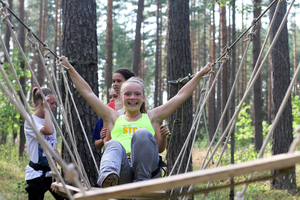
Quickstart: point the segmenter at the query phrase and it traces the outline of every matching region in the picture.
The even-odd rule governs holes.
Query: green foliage
[[[243,146],[247,144],[250,144],[253,137],[254,129],[254,128],[252,125],[252,120],[250,114],[246,111],[250,109],[250,105],[245,105],[245,102],[239,114],[238,120],[236,124],[235,135],[236,140]]]
[[[293,127],[294,129],[296,125],[300,125],[300,101],[299,96],[296,96],[292,95],[292,107],[293,123]]]
[[[18,131],[20,114],[14,106],[15,105],[11,104],[7,96],[1,91],[0,92],[0,134],[1,136],[6,138],[6,137],[14,132],[17,133]],[[19,58],[19,51],[15,48],[12,53],[11,59],[14,67],[14,69],[18,77],[19,80],[21,78],[19,77],[24,77],[28,78],[30,77],[30,73],[27,69],[25,71],[21,69],[20,64],[23,60]],[[10,66],[8,63],[4,63],[3,68],[7,75],[15,90],[19,91],[16,79],[13,74]],[[28,84],[24,84],[26,85],[22,85],[23,92],[26,94],[31,88],[32,87]],[[0,81],[4,83],[4,85],[7,85],[1,73],[0,77]]]

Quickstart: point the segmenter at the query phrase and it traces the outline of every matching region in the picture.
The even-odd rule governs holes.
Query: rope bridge
[[[248,180],[244,182],[244,187],[242,191],[238,192],[238,197],[242,197],[246,190],[249,183],[253,181],[259,181],[263,179],[251,180],[254,172],[276,169],[285,169],[293,166],[299,162],[300,152],[295,152],[295,148],[300,141],[300,128],[297,129],[297,138],[291,146],[289,153],[261,159],[264,153],[265,148],[273,133],[280,116],[287,101],[290,96],[294,81],[298,76],[300,69],[300,64],[299,64],[279,110],[269,131],[256,160],[238,164],[219,167],[222,156],[229,140],[229,136],[234,128],[243,104],[246,98],[249,94],[262,69],[262,67],[267,60],[270,52],[274,46],[282,28],[295,1],[291,2],[277,33],[269,47],[267,52],[263,57],[263,50],[266,46],[268,38],[270,34],[270,28],[262,46],[260,54],[249,81],[244,94],[228,124],[214,148],[213,147],[213,142],[210,143],[209,148],[199,171],[191,172],[187,172],[187,167],[185,169],[185,174],[173,175],[178,173],[181,167],[190,165],[187,163],[183,163],[183,156],[187,150],[188,145],[192,140],[192,146],[194,145],[200,125],[200,120],[204,112],[205,103],[214,86],[224,64],[228,62],[231,58],[231,50],[236,43],[245,37],[244,42],[247,42],[246,48],[237,71],[237,74],[230,92],[228,99],[232,98],[248,48],[254,37],[257,25],[260,19],[278,0],[274,0],[269,6],[258,18],[254,19],[250,27],[229,47],[224,52],[213,64],[213,70],[206,76],[203,79],[201,95],[198,103],[193,122],[186,141],[168,177],[152,180],[116,186],[108,188],[98,189],[92,188],[90,184],[82,162],[77,151],[74,131],[71,123],[67,119],[67,113],[71,111],[68,102],[62,102],[58,85],[54,72],[54,68],[48,54],[52,54],[55,58],[59,58],[49,49],[48,45],[39,40],[32,30],[22,23],[27,29],[26,38],[31,45],[34,54],[40,57],[47,78],[50,83],[50,88],[55,94],[56,101],[69,137],[71,138],[71,142],[74,152],[72,152],[64,137],[60,128],[51,112],[52,120],[56,127],[71,157],[72,163],[68,164],[57,155],[53,151],[45,142],[31,122],[33,121],[31,112],[17,74],[1,35],[0,39],[5,57],[7,58],[14,79],[10,80],[3,67],[1,61],[0,70],[6,84],[0,81],[0,87],[3,93],[6,94],[10,101],[18,110],[24,119],[27,120],[34,129],[38,141],[45,151],[49,163],[52,171],[52,175],[57,181],[51,186],[58,191],[65,193],[69,199],[101,199],[116,198],[137,197],[146,196],[150,199],[149,192],[153,194],[161,189],[166,190],[171,190],[170,196],[166,196],[164,192],[155,194],[155,199],[160,198],[169,198],[179,196],[184,196],[186,200],[188,195],[199,193],[205,194],[214,189],[210,185],[211,181],[238,176],[240,175],[249,174]],[[2,21],[7,23],[12,35],[12,37],[20,52],[33,78],[35,84],[40,87],[31,65],[21,47],[13,29],[13,24],[9,21],[8,16],[11,13],[18,19],[9,8],[9,5],[0,0],[3,6],[0,10]],[[56,64],[62,74],[67,96],[72,100],[75,106],[74,100],[69,87],[66,72],[58,59]],[[206,169],[217,150],[225,139],[225,142],[214,168],[210,169]],[[214,135],[209,141],[215,141],[225,116],[225,111],[229,108],[230,102],[228,101],[222,114]],[[76,187],[67,184],[57,169],[50,155],[53,155],[58,164],[65,170],[67,181]],[[207,183],[206,189],[197,191],[193,190],[194,184]],[[78,118],[88,144],[88,140],[81,121],[79,115],[77,108],[75,107]],[[17,82],[20,98],[12,84],[13,80]],[[191,78],[191,76],[176,80],[179,84]],[[173,194],[173,188],[181,188],[181,194]],[[38,44],[42,44],[45,53],[43,55]],[[189,186],[188,192],[183,193],[182,188]],[[283,1],[278,2],[275,13],[276,13]],[[93,160],[96,168],[99,172],[98,166],[93,155]],[[272,27],[276,15],[274,15],[269,27]],[[231,187],[231,184],[226,186],[216,187],[218,189],[225,187]],[[190,151],[188,162],[191,160],[192,151]],[[177,172],[174,172],[175,166],[179,166]],[[210,85],[211,80],[214,75],[216,77]],[[42,95],[43,100],[45,101],[44,95]],[[89,146],[92,155],[94,154]],[[45,63],[50,63],[49,67]],[[46,105],[50,111],[49,105]],[[287,173],[286,170],[281,173]],[[201,197],[204,199],[205,195]]]

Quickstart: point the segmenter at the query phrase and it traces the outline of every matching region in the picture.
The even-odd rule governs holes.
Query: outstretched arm
[[[99,116],[106,122],[107,122],[109,128],[112,128],[114,123],[118,116],[117,112],[112,109],[104,104],[93,92],[89,85],[87,83],[78,73],[68,61],[64,56],[60,58],[61,63],[70,69],[68,71],[70,75],[74,84],[75,84],[76,88],[89,104],[92,108],[97,114]]]
[[[153,124],[158,123],[159,123],[165,119],[169,116],[183,103],[191,96],[193,92],[196,88],[203,75],[207,74],[211,69],[211,63],[209,63],[200,71],[183,87],[181,89],[176,95],[167,102],[164,104],[152,110],[148,113],[148,115],[150,119]]]

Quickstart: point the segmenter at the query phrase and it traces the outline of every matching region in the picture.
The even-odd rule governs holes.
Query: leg
[[[55,191],[51,189],[51,185],[53,181],[52,177],[45,177],[43,180],[43,181],[46,186],[46,188],[52,195],[56,200],[64,200],[69,198],[66,198],[54,192]]]
[[[158,150],[158,146],[155,138],[147,129],[141,128],[137,130],[134,132],[131,142],[131,153],[132,165],[134,172],[134,182],[151,179],[152,177],[152,172],[156,170],[158,166],[159,159]]]
[[[31,200],[43,200],[44,198],[44,193],[47,191],[45,183],[42,181],[40,177],[30,180],[27,181],[28,185],[26,188],[26,190],[28,193],[28,199]]]
[[[104,150],[103,157],[102,155],[100,167],[100,172],[97,183],[101,187],[102,183],[109,174],[117,174],[119,178],[119,183],[121,184],[125,183],[132,182],[132,173],[130,169],[130,167],[126,154],[126,152],[123,146],[118,141],[112,140],[107,144],[107,145]]]

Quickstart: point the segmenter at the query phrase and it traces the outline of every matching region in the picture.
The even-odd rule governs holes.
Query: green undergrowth
[[[11,144],[7,144],[5,145],[0,145],[0,200],[6,200],[27,199],[27,194],[25,190],[26,185],[27,185],[24,179],[26,166],[29,160],[28,152],[24,152],[24,157],[19,160],[18,151],[18,146]],[[245,200],[264,199],[276,200],[277,199],[300,199],[300,189],[298,188],[291,191],[279,190],[270,190],[270,182],[268,179],[267,181],[257,182],[249,184],[245,194]],[[254,159],[257,155],[257,153],[252,153],[253,146],[250,145],[246,148],[239,148],[235,151],[236,163],[243,162]],[[194,170],[199,170],[203,158],[196,158],[200,155],[203,156],[206,154],[207,148],[200,148],[200,144],[193,150],[193,162]],[[206,199],[212,200],[221,199],[229,199],[228,195],[229,193],[229,188],[208,192]],[[221,165],[226,165],[230,164],[230,147],[228,147],[224,153]],[[211,182],[211,187],[222,186],[230,183],[230,179],[224,179],[222,180]],[[296,167],[297,185],[300,186],[300,163]],[[270,170],[265,172],[255,173],[253,177],[262,177],[270,175]],[[247,175],[235,177],[235,182],[241,182],[247,180]],[[196,185],[194,190],[205,189],[206,184]],[[54,199],[48,191],[45,195],[45,200],[50,200]],[[241,191],[244,185],[235,186],[235,195],[237,191]],[[268,147],[266,152],[265,157],[270,156],[270,147]],[[218,151],[214,157],[215,164],[220,154]],[[195,199],[201,199],[202,194],[194,195]],[[214,167],[211,163],[208,167]]]
[[[19,159],[19,149],[17,145],[9,144],[4,145],[0,145],[0,200],[19,200],[28,199],[27,193],[24,188],[28,185],[25,180],[25,172],[26,166],[29,161],[29,157],[27,152],[24,152],[23,158]],[[44,200],[50,200],[54,199],[49,192],[46,192]]]

